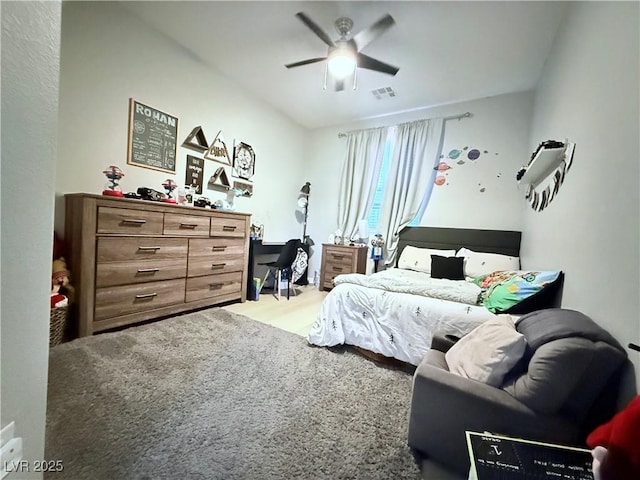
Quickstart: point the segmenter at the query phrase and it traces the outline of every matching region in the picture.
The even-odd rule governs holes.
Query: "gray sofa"
[[[409,423],[408,442],[419,461],[425,458],[435,461],[462,475],[468,474],[469,462],[465,434],[466,430],[501,434],[540,441],[583,446],[587,434],[602,419],[612,416],[617,390],[604,388],[627,361],[626,352],[612,336],[579,311],[562,309],[547,309],[523,315],[515,328],[526,337],[527,350],[519,364],[507,375],[500,389],[449,372],[445,356],[446,347],[453,343],[442,334],[435,336],[430,350],[415,371]]]

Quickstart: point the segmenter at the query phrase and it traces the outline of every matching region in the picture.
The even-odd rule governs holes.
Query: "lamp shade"
[[[359,220],[358,225],[358,234],[360,239],[364,239],[368,238],[368,222],[365,220]]]

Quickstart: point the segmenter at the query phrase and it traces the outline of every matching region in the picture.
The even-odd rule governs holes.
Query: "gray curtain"
[[[395,135],[392,161],[387,177],[378,230],[385,233],[384,259],[385,265],[394,264],[399,238],[398,232],[407,225],[415,218],[424,202],[428,202],[433,187],[436,172],[435,168],[439,160],[444,122],[442,118],[435,118],[406,123],[398,125]]]
[[[338,228],[343,232],[343,236],[348,239],[355,235],[358,229],[358,221],[366,218],[373,199],[383,157],[384,150],[387,137],[388,126],[355,132],[347,133],[347,149],[340,182],[340,190],[338,205]]]

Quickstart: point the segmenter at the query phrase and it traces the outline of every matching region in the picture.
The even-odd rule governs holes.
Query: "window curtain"
[[[350,239],[357,233],[359,220],[365,219],[372,202],[383,156],[388,130],[388,126],[355,132],[347,133],[347,149],[341,177],[338,206],[338,227],[343,233],[344,239]]]
[[[387,177],[379,225],[379,231],[385,232],[384,256],[386,266],[395,262],[399,238],[399,232],[415,218],[419,211],[424,211],[433,188],[442,141],[444,121],[441,117],[399,124],[395,136],[391,165]]]

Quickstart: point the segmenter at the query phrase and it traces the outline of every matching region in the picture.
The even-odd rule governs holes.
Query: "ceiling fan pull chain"
[[[354,68],[353,82],[352,89],[355,90],[357,89],[357,64]]]
[[[326,63],[325,66],[324,78],[323,89],[324,90],[326,91],[327,89],[327,85],[328,67],[328,63]]]

